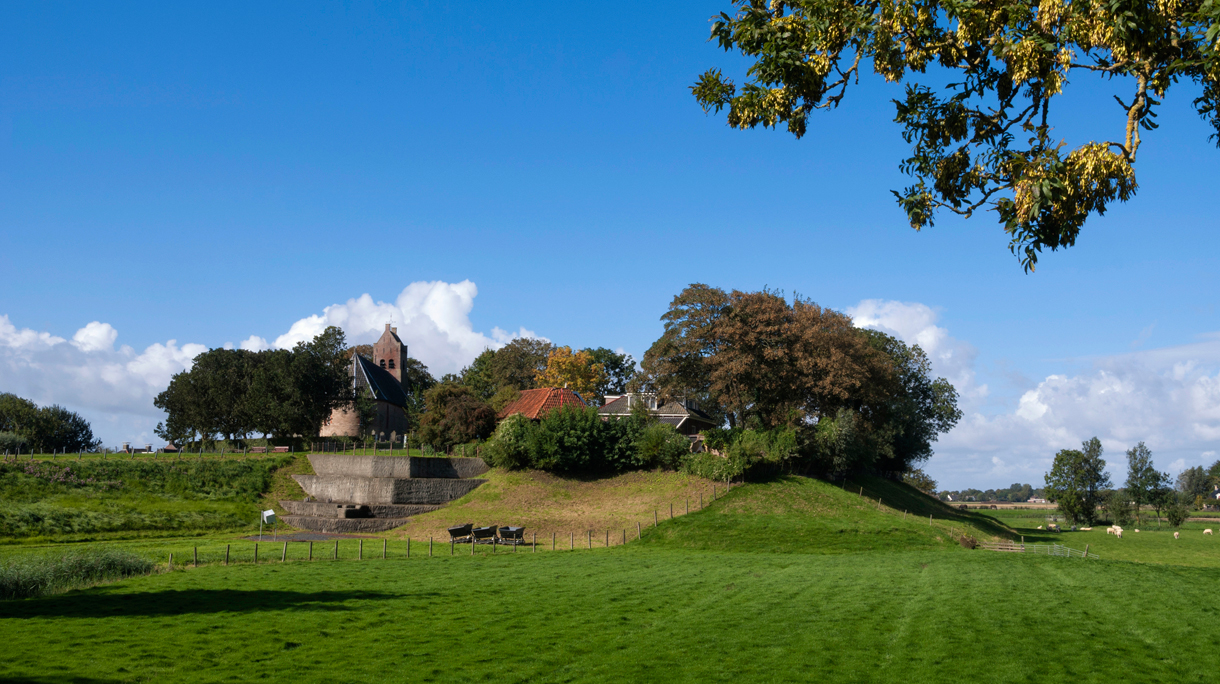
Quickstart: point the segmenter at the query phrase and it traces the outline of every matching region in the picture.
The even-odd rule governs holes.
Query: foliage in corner
[[[967,217],[980,208],[995,210],[1024,269],[1033,271],[1041,251],[1070,247],[1091,214],[1103,215],[1110,203],[1128,201],[1138,189],[1133,167],[1141,144],[1140,130],[1156,129],[1156,110],[1173,84],[1184,79],[1203,86],[1193,106],[1220,137],[1220,4],[1213,0],[1038,0],[1000,0],[989,4],[956,0],[735,0],[736,11],[713,19],[711,40],[752,60],[741,87],[714,68],[703,73],[691,90],[705,112],[728,109],[727,124],[742,129],[783,125],[798,138],[806,134],[813,110],[836,108],[867,66],[887,82],[905,84],[905,98],[896,101],[896,118],[913,152],[898,165],[915,182],[894,195],[915,230],[931,225],[942,208]],[[1114,134],[1107,141],[1089,141],[1070,149],[1053,131],[1052,105],[1065,90],[1071,73],[1089,73],[1127,88],[1108,122]]]

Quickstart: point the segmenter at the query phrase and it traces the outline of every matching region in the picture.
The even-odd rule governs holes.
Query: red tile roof
[[[544,414],[553,409],[566,405],[584,409],[586,405],[574,391],[566,388],[540,388],[542,389],[526,390],[521,392],[519,398],[502,409],[497,416],[499,420],[518,413],[532,420],[540,419]]]

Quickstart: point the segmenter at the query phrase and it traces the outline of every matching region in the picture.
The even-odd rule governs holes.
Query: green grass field
[[[260,564],[251,564],[253,544],[218,535],[200,539],[145,539],[112,543],[165,560],[172,550],[179,569],[53,596],[0,603],[0,632],[9,646],[0,664],[0,681],[45,682],[229,681],[360,682],[401,681],[797,681],[1176,682],[1213,681],[1220,662],[1220,625],[1215,590],[1220,577],[1220,542],[1191,530],[1173,547],[1171,534],[1142,532],[1117,541],[1103,532],[1054,534],[1033,530],[1030,536],[1080,547],[1089,542],[1103,559],[1096,561],[968,550],[955,543],[960,531],[1011,538],[1028,531],[972,512],[956,512],[893,482],[861,481],[865,496],[815,479],[789,478],[739,487],[701,511],[664,521],[624,547],[595,538],[594,549],[540,551],[459,547],[455,556],[438,544],[431,559],[418,541],[406,559],[404,541],[389,539],[389,559],[381,560],[381,539],[366,540],[363,560],[356,560],[357,540],[341,541],[339,561],[330,560],[334,544],[314,544],[314,561],[305,561],[306,544],[289,544],[289,562],[281,562],[282,545],[260,543]],[[75,545],[0,547],[0,554],[55,552]],[[198,544],[204,566],[182,568]],[[217,563],[228,543],[232,566]]]

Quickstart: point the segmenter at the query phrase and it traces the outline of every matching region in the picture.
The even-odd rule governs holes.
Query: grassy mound
[[[696,550],[781,552],[786,553],[838,553],[862,551],[955,548],[963,533],[972,537],[1009,537],[1012,532],[993,519],[951,509],[905,485],[878,479],[860,480],[848,492],[849,483],[834,484],[805,477],[786,477],[767,482],[738,486],[698,515],[682,517],[643,536],[644,545]],[[880,502],[869,494],[881,493]]]
[[[256,520],[263,493],[270,488],[275,470],[293,461],[290,455],[248,459],[176,460],[95,459],[77,462],[29,461],[0,463],[0,540],[69,540],[147,533],[175,533],[242,528]]]

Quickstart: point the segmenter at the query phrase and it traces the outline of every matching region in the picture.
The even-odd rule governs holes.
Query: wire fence
[[[1091,559],[1099,559],[1097,554],[1088,552],[1089,544],[1082,550],[1074,549],[1061,544],[1049,544],[1002,542],[982,542],[979,547],[988,550],[1003,552],[1026,553],[1072,558]]]

